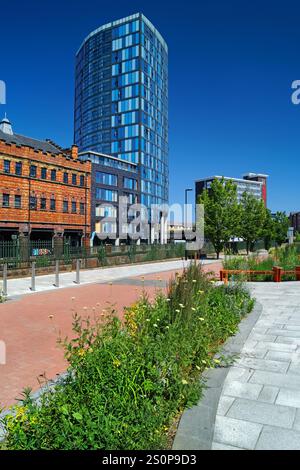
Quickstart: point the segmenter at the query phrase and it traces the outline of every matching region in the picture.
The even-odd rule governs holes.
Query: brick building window
[[[42,210],[46,210],[46,198],[42,197],[44,198],[41,198],[40,203],[40,209]]]
[[[30,177],[35,178],[36,178],[37,174],[37,167],[35,165],[31,165],[30,168]]]
[[[51,171],[51,179],[52,181],[56,181],[56,171],[57,170],[53,169]]]
[[[36,210],[37,208],[37,198],[35,196],[31,196],[30,199],[30,209],[32,210]]]
[[[55,211],[56,209],[56,202],[55,198],[52,197],[50,200],[50,209],[51,211]]]
[[[15,174],[20,176],[21,174],[22,176],[22,163],[20,162],[16,162],[15,165]]]
[[[68,184],[68,173],[66,172],[64,172],[63,177],[63,182],[66,184]]]
[[[64,200],[63,203],[63,212],[66,213],[68,212],[68,201]]]
[[[77,211],[77,205],[76,201],[72,201],[72,213],[76,213]]]
[[[4,172],[6,173],[10,173],[10,163],[12,163],[8,160],[4,160]]]
[[[77,185],[77,175],[76,174],[72,174],[72,183],[73,185]]]
[[[15,195],[14,201],[14,205],[16,209],[20,209],[21,207],[21,195]]]
[[[85,211],[85,204],[81,202],[80,203],[80,214],[83,215],[84,215]]]
[[[10,198],[9,194],[3,194],[2,207],[9,207],[9,196]]]
[[[80,186],[83,187],[85,182],[85,180],[84,175],[80,175]]]
[[[47,168],[41,168],[41,179],[47,179]]]

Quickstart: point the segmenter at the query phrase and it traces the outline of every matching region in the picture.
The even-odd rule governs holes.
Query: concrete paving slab
[[[300,432],[295,430],[283,429],[277,427],[269,426],[264,426],[255,448],[255,449],[260,450],[300,450]]]
[[[223,444],[229,445],[240,448],[249,449],[249,450],[254,449],[262,429],[262,425],[260,424],[243,421],[237,419],[233,419],[229,417],[217,416],[215,424],[214,441]]]
[[[292,428],[296,413],[296,410],[287,406],[281,406],[257,401],[238,398],[235,400],[227,414],[228,417],[251,422],[276,426],[287,428]]]
[[[246,398],[254,400],[257,399],[262,389],[262,385],[249,383],[244,383],[237,381],[226,380],[223,388],[222,395],[242,398]]]
[[[217,410],[217,415],[224,416],[225,416],[235,399],[235,397],[222,395],[220,398]]]
[[[300,390],[296,390],[285,388],[281,388],[283,389],[280,389],[276,400],[276,404],[288,406],[293,407],[300,408]]]
[[[279,391],[279,389],[278,387],[268,386],[264,386],[258,398],[258,400],[263,402],[270,403],[274,403]]]
[[[281,373],[283,373],[287,371],[289,365],[288,363],[284,363],[281,361],[275,361],[271,360],[248,357],[246,357],[245,356],[238,359],[237,364],[246,367],[253,369],[261,370],[270,371]]]
[[[290,374],[286,374],[256,370],[250,379],[250,383],[255,383],[274,386],[281,388],[291,388],[295,390],[300,390],[300,376]]]

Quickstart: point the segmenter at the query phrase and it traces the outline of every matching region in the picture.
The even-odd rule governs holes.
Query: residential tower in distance
[[[102,213],[115,213],[111,208],[117,206],[119,196],[124,195],[128,197],[129,203],[140,202],[148,208],[153,204],[164,204],[168,202],[168,48],[166,43],[159,32],[143,14],[139,13],[101,26],[87,36],[80,47],[76,55],[74,138],[79,148],[79,155],[82,160],[89,159],[97,165],[92,183],[92,220],[98,232],[108,232],[114,227],[106,222],[101,225]],[[107,205],[107,210],[98,210],[99,205]]]
[[[244,192],[252,194],[255,198],[263,200],[265,205],[267,206],[267,181],[268,175],[265,174],[247,173],[243,175],[243,178],[226,177],[218,176],[214,176],[196,180],[195,184],[195,188],[196,202],[198,197],[202,193],[204,189],[210,189],[212,181],[215,179],[219,179],[230,180],[237,185],[237,193],[239,202]]]

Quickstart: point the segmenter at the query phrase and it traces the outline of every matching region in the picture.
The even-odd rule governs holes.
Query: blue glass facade
[[[165,42],[159,33],[144,15],[136,14],[103,26],[94,31],[85,39],[76,56],[75,124],[75,141],[81,152],[90,151],[107,154],[124,161],[137,164],[140,202],[148,206],[168,202],[168,50]]]

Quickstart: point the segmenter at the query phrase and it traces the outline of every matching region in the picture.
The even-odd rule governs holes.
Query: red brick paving
[[[72,316],[75,310],[83,316],[94,315],[92,308],[96,306],[96,314],[100,315],[103,309],[112,304],[121,317],[124,307],[133,304],[145,288],[150,296],[154,295],[157,288],[149,286],[133,286],[115,283],[111,284],[92,284],[59,290],[33,294],[0,305],[0,339],[6,343],[6,365],[0,365],[0,407],[6,407],[14,403],[15,399],[20,398],[20,393],[24,387],[29,386],[35,391],[39,386],[38,377],[43,373],[48,378],[53,378],[64,371],[67,366],[62,349],[57,343],[57,339],[60,335],[63,337],[72,335]],[[145,276],[145,280],[167,280],[174,276],[175,271],[168,271]],[[219,271],[221,263],[215,263],[204,267],[205,271]]]

